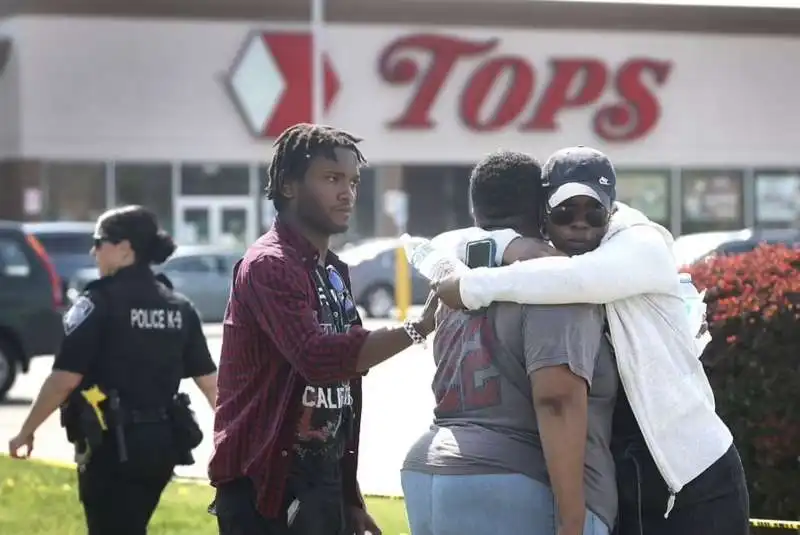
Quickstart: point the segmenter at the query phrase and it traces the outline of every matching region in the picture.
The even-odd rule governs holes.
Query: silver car
[[[395,250],[402,245],[399,238],[376,238],[363,241],[344,248],[337,252],[341,260],[349,265],[353,295],[357,304],[363,308],[369,318],[387,318],[393,314],[396,306],[395,293],[396,282],[395,269]],[[430,284],[417,270],[409,266],[411,277],[412,292],[411,299],[414,305],[424,304],[430,290]],[[412,238],[413,241],[420,241],[425,238]]]
[[[218,322],[222,320],[230,291],[233,265],[242,257],[243,251],[229,248],[210,245],[178,246],[176,251],[164,264],[154,267],[154,271],[163,273],[171,280],[176,290],[190,299],[197,309],[204,322]],[[95,267],[81,270],[69,282],[68,297],[72,300],[78,297],[85,286],[100,275]]]

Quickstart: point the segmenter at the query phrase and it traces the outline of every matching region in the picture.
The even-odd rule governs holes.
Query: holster
[[[68,441],[74,445],[76,450],[75,460],[80,467],[86,466],[91,458],[92,452],[98,449],[103,441],[103,435],[104,431],[93,409],[83,399],[78,391],[72,394],[61,408],[60,418],[62,427],[66,430]]]
[[[108,395],[108,409],[107,411],[109,423],[109,429],[113,429],[116,438],[118,458],[119,462],[124,463],[128,461],[127,441],[125,435],[124,411],[120,404],[119,396],[117,390],[111,390]]]
[[[191,451],[198,446],[203,440],[203,433],[190,406],[191,401],[188,395],[184,393],[178,393],[174,397],[168,409],[178,456],[178,465],[190,465],[194,464],[194,459]]]

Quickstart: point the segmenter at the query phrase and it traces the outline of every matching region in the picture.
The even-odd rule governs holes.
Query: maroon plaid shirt
[[[319,254],[310,242],[278,219],[272,228],[248,249],[236,268],[229,302],[225,313],[214,427],[214,449],[209,466],[209,478],[214,486],[245,476],[253,481],[257,494],[257,507],[261,514],[269,518],[278,517],[284,502],[284,490],[292,460],[303,390],[306,383],[323,384],[350,379],[353,398],[354,430],[342,460],[344,495],[350,505],[363,505],[356,478],[362,397],[361,375],[355,371],[357,356],[369,332],[355,325],[345,334],[324,334],[317,319],[319,304],[316,289],[310,275],[318,263]],[[349,286],[348,267],[330,252],[326,261],[339,271]]]

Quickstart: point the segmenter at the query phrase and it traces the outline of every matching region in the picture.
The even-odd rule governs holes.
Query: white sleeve
[[[517,232],[511,229],[504,229],[488,231],[477,227],[469,227],[450,231],[438,235],[431,240],[431,245],[436,249],[442,250],[450,255],[459,259],[463,262],[466,262],[466,247],[469,242],[490,238],[494,240],[496,248],[495,259],[496,266],[502,265],[502,261],[503,255],[510,242],[520,236]]]
[[[469,309],[476,310],[496,301],[503,301],[527,304],[607,303],[632,296],[648,293],[675,293],[678,279],[677,270],[669,247],[657,229],[642,225],[628,228],[614,235],[594,251],[571,257],[549,257],[519,262],[505,267],[473,269],[461,277],[460,290],[462,301]]]

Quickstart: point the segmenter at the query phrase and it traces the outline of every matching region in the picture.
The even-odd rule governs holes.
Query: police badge
[[[91,314],[95,307],[94,303],[87,296],[80,296],[70,309],[63,315],[63,324],[65,335],[70,335],[79,326],[84,322],[87,317]]]

